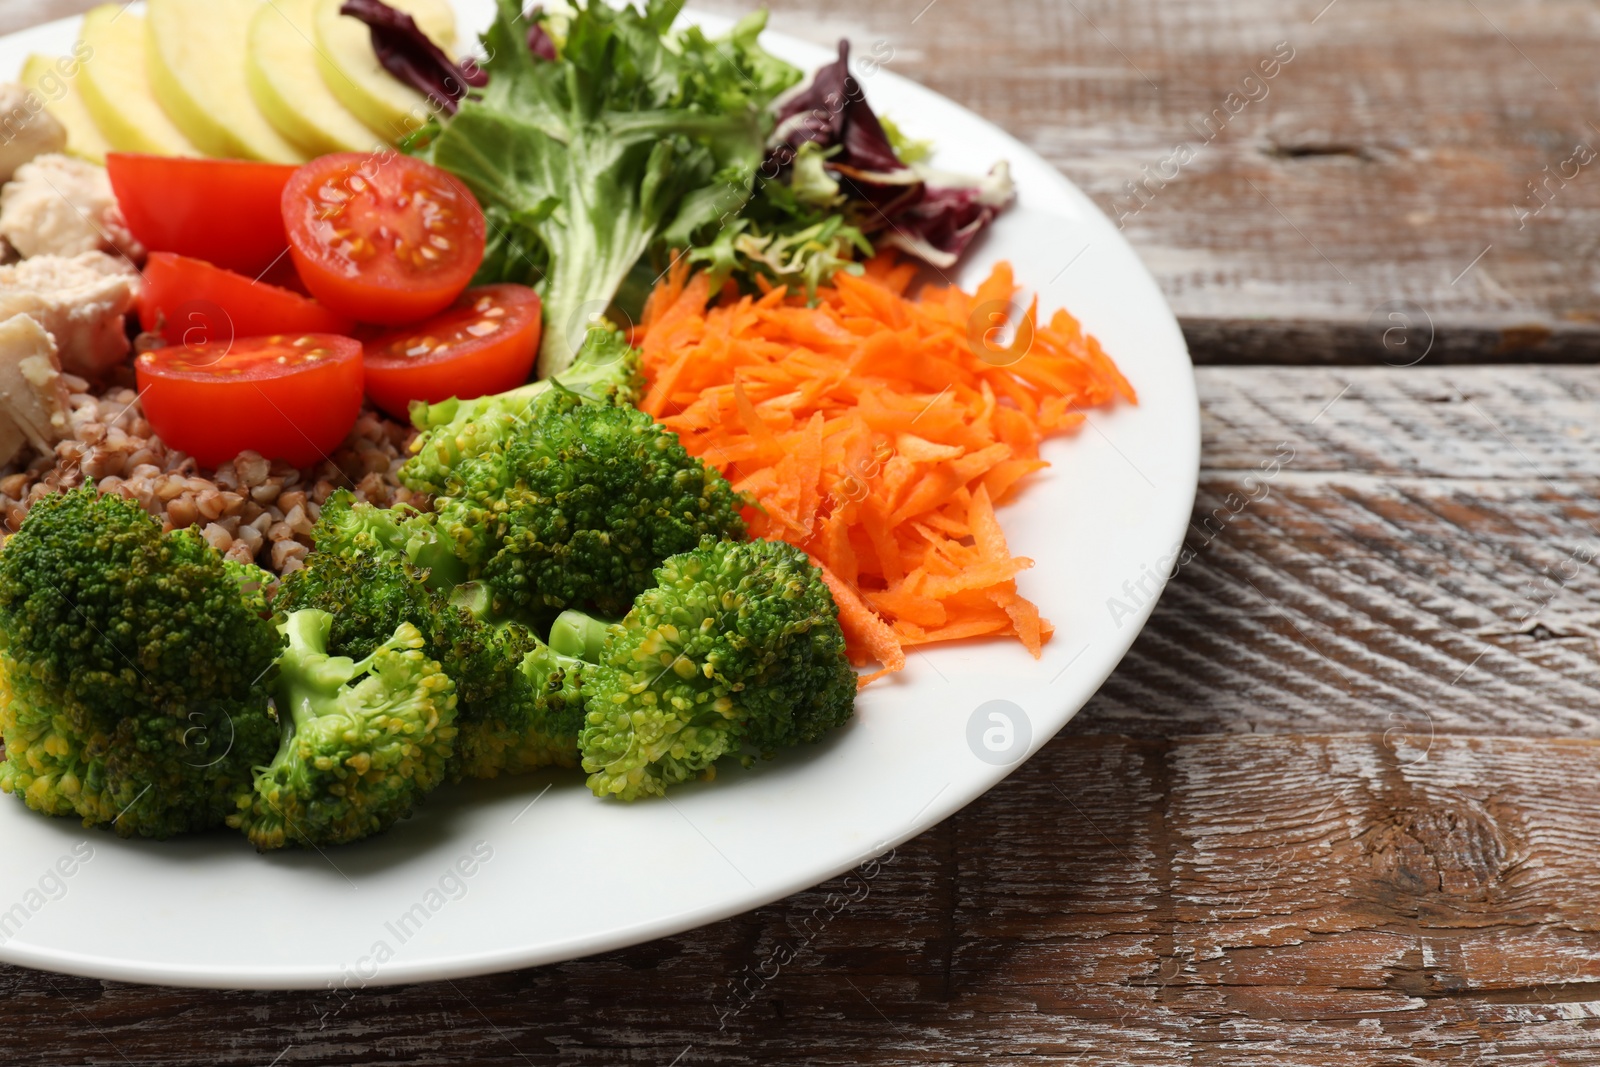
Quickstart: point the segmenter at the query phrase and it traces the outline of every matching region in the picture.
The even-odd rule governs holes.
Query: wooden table
[[[877,0],[778,0],[775,26],[802,36],[892,49],[890,67],[954,97],[1026,139],[1120,218],[1184,321],[1200,369],[1206,452],[1189,562],[1120,670],[1064,733],[989,795],[886,858],[861,899],[837,910],[837,881],[703,930],[583,961],[490,978],[362,993],[346,1004],[305,993],[190,993],[0,969],[0,1062],[128,1064],[910,1064],[985,1061],[1066,1064],[1600,1064],[1600,570],[1600,316],[1600,110],[1593,70],[1600,29],[1588,0]],[[85,0],[7,0],[0,31],[87,7]],[[1289,457],[1265,484],[1243,480],[1272,456]],[[1272,79],[1246,80],[1262,61],[1288,54]],[[1191,149],[1176,178],[1159,180],[1179,144]]]

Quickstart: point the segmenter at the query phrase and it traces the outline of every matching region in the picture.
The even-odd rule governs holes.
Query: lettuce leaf
[[[683,0],[649,0],[642,10],[587,0],[556,27],[538,10],[529,17],[551,32],[535,34],[514,0],[498,0],[497,20],[484,37],[488,85],[462,101],[457,112],[413,143],[412,150],[460,177],[479,199],[490,225],[490,247],[477,282],[513,281],[536,286],[545,302],[546,325],[538,365],[541,378],[565,371],[592,323],[604,316],[627,273],[652,248],[684,248],[714,239],[716,230],[735,218],[748,200],[773,122],[768,105],[802,77],[798,70],[763,51],[756,42],[766,20],[763,12],[745,18],[722,40],[709,40],[697,27],[671,32]],[[555,42],[555,61],[530,49],[529,40]]]

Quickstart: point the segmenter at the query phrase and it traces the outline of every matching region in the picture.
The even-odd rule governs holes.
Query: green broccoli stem
[[[296,726],[300,727],[332,710],[342,688],[371,670],[378,655],[393,646],[393,641],[385,642],[360,661],[344,656],[328,655],[327,650],[333,619],[330,613],[315,609],[305,609],[291,613],[279,628],[289,643],[279,660],[279,691]]]
[[[493,596],[488,587],[480,582],[467,582],[458,586],[451,592],[449,600],[451,606],[466,612],[481,624],[493,630],[504,631],[510,628],[521,628],[526,625],[519,620],[497,616],[493,609]],[[553,647],[550,643],[538,641],[537,636],[530,634],[537,646],[525,655],[523,663],[524,673],[529,673],[529,661],[543,662]],[[554,649],[560,654],[559,659],[569,664],[584,657],[561,649]]]
[[[548,642],[551,648],[558,653],[591,663],[599,663],[610,624],[575,610],[566,610],[558,617],[553,625]]]
[[[506,621],[493,619],[492,596],[487,586],[480,582],[466,582],[455,587],[450,593],[449,601],[452,606],[463,610],[485,625],[500,626],[506,625]]]
[[[541,735],[549,742],[565,744],[575,755],[584,712],[581,694],[581,680],[589,666],[582,658],[555,648],[528,632],[532,645],[516,663],[516,669],[530,685],[529,694],[535,708],[534,725],[525,736]],[[522,622],[496,618],[492,610],[492,597],[486,585],[474,582],[458,587],[450,598],[450,605],[465,612],[482,624],[496,630],[516,628],[527,632]]]
[[[280,747],[272,765],[274,770],[290,760],[294,735],[313,721],[338,709],[338,696],[344,687],[370,671],[378,655],[393,644],[386,641],[360,662],[346,656],[328,655],[327,648],[334,619],[331,613],[316,609],[305,609],[292,612],[278,628],[288,642],[278,661],[277,689],[280,702],[287,710]]]
[[[453,681],[422,651],[423,637],[414,624],[405,621],[362,661],[327,653],[335,616],[318,608],[290,611],[279,628],[287,646],[280,657],[277,690],[280,745],[274,761],[254,774],[254,798],[228,821],[264,851],[296,843],[317,846],[360,840],[410,815],[415,805],[442,780],[453,751],[456,696]]]
[[[403,550],[413,565],[425,571],[427,575],[423,584],[431,589],[447,592],[468,579],[468,567],[430,528],[428,537],[414,536],[408,540]]]
[[[342,687],[371,667],[371,656],[359,663],[348,657],[327,655],[327,647],[333,621],[331,613],[314,609],[293,612],[280,627],[289,644],[279,660],[279,692],[296,727],[300,728],[327,711],[330,702]]]

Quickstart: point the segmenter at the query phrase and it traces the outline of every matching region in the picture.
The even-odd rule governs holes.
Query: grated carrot
[[[853,661],[883,666],[862,683],[903,668],[907,647],[997,634],[1017,637],[1036,658],[1054,630],[1018,588],[1018,578],[1034,561],[1011,554],[995,510],[1045,465],[1038,448],[1047,437],[1074,432],[1084,420],[1081,408],[1137,401],[1135,391],[1095,340],[1064,310],[1041,324],[1036,301],[1022,314],[1008,343],[997,333],[1017,292],[1009,265],[1000,263],[974,293],[930,285],[909,296],[917,269],[886,254],[868,262],[862,275],[839,274],[810,307],[799,295],[772,288],[755,297],[712,292],[706,278],[676,263],[650,296],[635,334],[649,385],[642,408],[678,434],[687,450],[717,467],[756,502],[747,512],[753,536],[784,539],[811,553],[833,590]]]

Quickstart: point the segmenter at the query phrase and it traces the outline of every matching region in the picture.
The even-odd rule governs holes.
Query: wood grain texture
[[[694,933],[587,960],[499,977],[336,996],[151,990],[16,971],[0,972],[6,1029],[51,1054],[32,1062],[178,1065],[300,1063],[659,1065],[1010,1063],[1387,1067],[1397,1064],[1590,1065],[1600,1063],[1600,888],[1592,877],[1600,742],[1435,737],[1426,751],[1400,754],[1380,736],[1060,740],[975,805],[863,873]],[[208,1035],[205,1041],[173,1042],[174,1032]]]
[[[1081,733],[1393,731],[1421,735],[1433,731],[1600,737],[1600,608],[1600,432],[1595,422],[1600,376],[1593,368],[1430,368],[1297,371],[1221,367],[1201,370],[1204,471],[1183,565],[1124,664],[1068,729]]]

